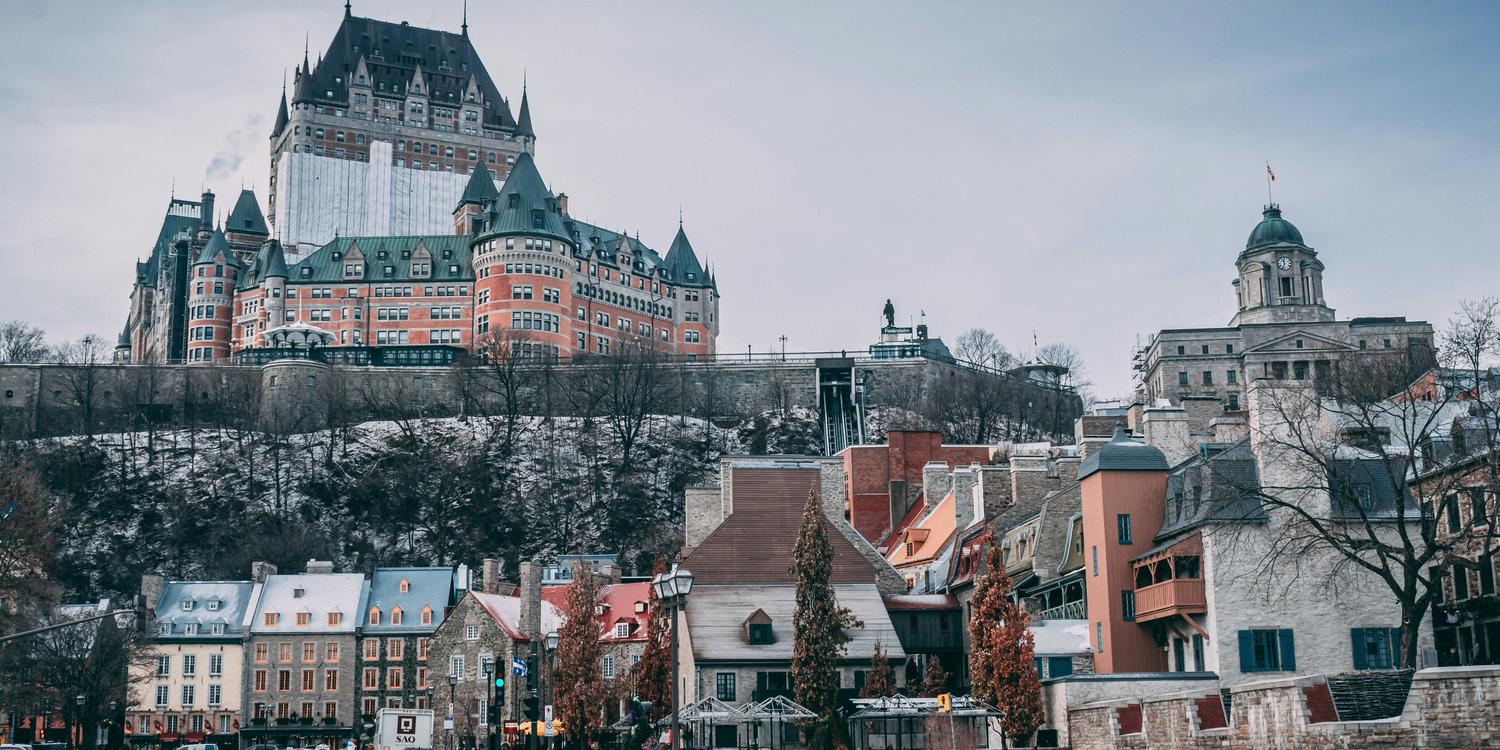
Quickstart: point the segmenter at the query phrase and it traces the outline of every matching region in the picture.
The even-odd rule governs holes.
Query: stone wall
[[[1161,694],[1159,681],[1138,681],[1133,695],[1081,704],[1068,703],[1060,682],[1047,686],[1049,714],[1060,700],[1067,703],[1067,733],[1060,744],[1079,750],[1102,748],[1149,748],[1164,750],[1222,748],[1232,750],[1352,750],[1384,748],[1494,748],[1500,741],[1500,666],[1432,668],[1415,673],[1400,716],[1358,721],[1344,720],[1330,709],[1328,679],[1320,675],[1254,682],[1233,689],[1228,726],[1219,729],[1215,688]],[[1138,728],[1132,717],[1140,715]],[[1129,690],[1123,682],[1116,689]]]

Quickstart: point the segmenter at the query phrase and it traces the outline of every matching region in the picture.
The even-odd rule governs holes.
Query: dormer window
[[[216,623],[211,626],[211,631],[212,635],[225,635],[226,626],[222,623]]]
[[[212,599],[207,602],[207,609],[210,611],[219,611],[221,604],[220,600]]]
[[[373,625],[377,625],[381,623],[381,612],[379,608],[371,608],[368,615],[367,624]]]
[[[617,638],[628,638],[630,635],[630,627],[629,623],[621,622],[615,624],[613,636]]]
[[[433,621],[433,611],[429,606],[424,606],[420,613],[420,623],[423,625],[431,625]]]
[[[186,635],[197,635],[198,633],[199,625],[196,623],[189,623],[185,625],[185,629],[184,631]]]
[[[390,624],[395,625],[400,625],[403,621],[403,612],[399,606],[392,609],[390,617]]]
[[[293,594],[294,598],[303,598],[305,595],[305,589],[299,587],[293,589]]]
[[[181,609],[184,611],[191,611],[194,606],[194,602],[190,600],[185,600],[181,602]]]
[[[544,211],[541,209],[532,209],[532,222],[533,228],[540,229],[544,228]]]
[[[752,645],[768,645],[774,642],[773,632],[771,624],[768,623],[764,624],[750,624],[748,632],[749,636],[749,640]]]
[[[641,602],[639,601],[634,603],[634,611],[637,613],[642,613],[646,612],[647,608],[646,602]]]
[[[171,634],[171,625],[167,623],[163,623],[158,627],[157,631],[158,635],[166,636]]]
[[[398,585],[399,592],[404,593],[408,593],[410,589],[410,585],[408,579],[401,579]]]

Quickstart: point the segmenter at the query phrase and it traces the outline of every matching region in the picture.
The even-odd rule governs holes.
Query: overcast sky
[[[721,352],[771,349],[783,333],[791,350],[862,348],[876,336],[882,303],[892,296],[902,322],[924,310],[934,333],[951,340],[968,327],[984,326],[1024,353],[1036,335],[1079,345],[1102,394],[1124,394],[1136,338],[1160,328],[1223,325],[1233,313],[1233,263],[1266,200],[1264,161],[1277,170],[1276,199],[1326,264],[1326,296],[1341,316],[1400,315],[1443,323],[1461,298],[1500,293],[1495,237],[1500,237],[1500,3],[1037,3],[509,2],[471,1],[470,33],[501,91],[516,105],[527,70],[542,174],[581,218],[634,233],[664,253],[682,209],[693,245],[714,267],[723,296]],[[0,4],[0,261],[0,318],[33,320],[56,338],[118,333],[126,313],[134,262],[149,251],[171,191],[195,198],[204,185],[231,197],[243,183],[266,193],[269,132],[285,70],[301,60],[305,33],[316,56],[330,42],[342,15],[342,2],[6,2]],[[462,2],[357,2],[355,14],[456,31]]]

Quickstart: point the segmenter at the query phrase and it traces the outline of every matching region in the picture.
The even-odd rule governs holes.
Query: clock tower
[[[1236,290],[1237,312],[1229,325],[1298,322],[1334,321],[1334,310],[1327,306],[1323,293],[1323,265],[1312,248],[1306,245],[1299,230],[1283,217],[1278,204],[1268,204],[1263,210],[1263,218],[1253,230],[1237,260],[1237,276],[1232,283]]]

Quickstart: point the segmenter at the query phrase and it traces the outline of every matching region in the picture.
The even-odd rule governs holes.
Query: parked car
[[[179,750],[219,750],[217,745],[212,743],[200,743],[198,744],[192,744],[182,745]]]
[[[245,749],[248,750],[280,750],[282,749],[273,744],[254,744]]]
[[[25,744],[0,744],[0,750],[32,750],[32,746]]]

